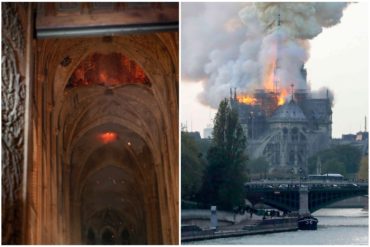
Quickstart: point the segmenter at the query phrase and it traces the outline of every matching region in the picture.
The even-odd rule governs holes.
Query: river
[[[338,209],[326,208],[317,211],[313,214],[319,221],[317,231],[298,231],[246,236],[229,238],[215,239],[210,240],[189,242],[183,244],[199,244],[203,245],[214,244],[223,244],[264,245],[368,245],[368,212],[358,208],[352,208]]]

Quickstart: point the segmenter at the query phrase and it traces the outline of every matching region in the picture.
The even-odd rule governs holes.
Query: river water
[[[217,239],[184,243],[185,244],[199,244],[203,245],[214,244],[223,244],[227,245],[232,244],[255,245],[368,245],[368,212],[358,208],[335,209],[327,208],[316,211],[313,215],[319,220],[317,231],[298,231],[246,236],[238,237]]]

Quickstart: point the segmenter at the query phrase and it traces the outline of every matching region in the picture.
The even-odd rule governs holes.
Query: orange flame
[[[263,87],[264,91],[270,93],[274,93],[275,100],[277,106],[281,106],[286,102],[286,98],[288,95],[289,89],[283,88],[283,85],[280,83],[276,74],[276,69],[277,63],[276,54],[271,54],[271,56],[266,62],[264,68],[262,77],[263,81]],[[262,104],[259,99],[253,96],[249,95],[241,95],[237,97],[238,102],[250,105]]]
[[[278,97],[278,106],[280,106],[284,104],[285,103],[285,99],[288,94],[287,90],[286,89],[282,89],[279,96]]]
[[[275,79],[276,73],[275,75],[276,65],[276,61],[275,56],[273,56],[266,66],[263,73],[263,83],[264,89],[269,91],[273,91],[275,87],[275,83],[276,77]]]
[[[269,91],[273,91],[277,90],[277,85],[275,85],[276,81],[279,78],[276,78],[276,65],[277,67],[276,60],[276,55],[272,55],[271,59],[269,60],[267,65],[265,68],[263,75],[263,85],[265,90]],[[288,94],[288,90],[284,88],[281,88],[280,92],[278,92],[277,99],[277,105],[280,106],[284,104],[286,100],[286,98]],[[281,83],[280,86],[282,86]]]
[[[250,105],[255,105],[257,103],[257,99],[255,97],[248,95],[240,95],[242,96],[237,96],[237,99],[239,103],[242,103]]]
[[[104,133],[99,135],[99,138],[102,143],[106,144],[111,142],[116,141],[118,136],[117,133],[113,132],[106,132]]]

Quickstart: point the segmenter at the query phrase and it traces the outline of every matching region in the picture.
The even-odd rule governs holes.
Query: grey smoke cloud
[[[275,70],[278,82],[278,88],[288,88],[293,82],[297,88],[303,89],[307,88],[307,83],[299,71],[309,58],[309,40],[320,34],[324,27],[329,27],[339,23],[347,3],[328,3],[210,3],[187,3],[182,5],[182,78],[187,80],[204,82],[204,91],[199,96],[199,101],[216,109],[221,99],[228,96],[230,87],[235,87],[243,91],[250,91],[257,88],[272,88],[276,79],[272,78]],[[280,26],[277,25],[279,13],[280,15]],[[276,67],[275,61],[279,61]]]

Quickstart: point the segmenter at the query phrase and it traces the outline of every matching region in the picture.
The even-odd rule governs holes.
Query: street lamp
[[[302,167],[300,167],[299,170],[299,182],[301,188],[301,181],[303,172],[304,174]]]

